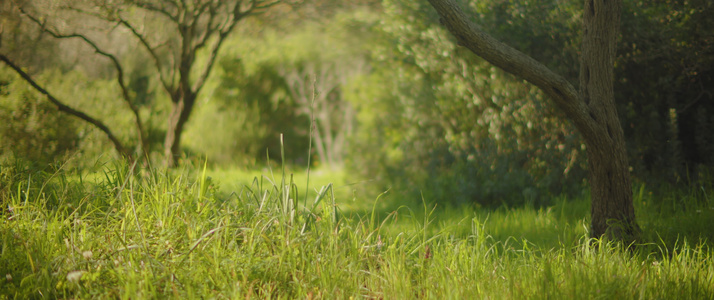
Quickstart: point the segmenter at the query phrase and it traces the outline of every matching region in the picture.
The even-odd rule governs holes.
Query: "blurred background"
[[[214,1],[69,1],[17,0],[0,2],[0,53],[59,101],[107,125],[127,153],[145,153],[155,165],[205,160],[212,169],[258,169],[281,163],[328,172],[344,172],[353,181],[367,180],[377,190],[391,189],[438,202],[489,206],[530,204],[549,205],[556,195],[582,195],[587,177],[584,145],[574,128],[537,88],[493,67],[456,44],[426,1],[396,0]],[[710,179],[714,161],[714,17],[714,4],[708,0],[679,0],[647,1],[625,0],[616,66],[616,99],[635,181],[652,187],[691,186]],[[0,164],[11,165],[21,161],[43,166],[63,160],[79,168],[93,169],[121,155],[118,147],[96,126],[60,110],[8,64],[0,64]],[[578,85],[582,0],[463,0],[464,5],[486,32],[531,56]]]

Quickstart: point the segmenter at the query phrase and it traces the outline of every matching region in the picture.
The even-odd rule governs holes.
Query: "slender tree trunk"
[[[165,165],[168,167],[174,167],[181,155],[181,139],[184,127],[189,118],[195,103],[196,95],[190,93],[177,101],[174,101],[171,113],[169,117],[167,132],[165,136],[164,147]]]
[[[580,97],[589,107],[590,116],[601,129],[592,134],[584,134],[588,154],[591,191],[591,236],[596,237],[606,236],[618,239],[629,240],[636,235],[639,230],[636,223],[632,198],[631,179],[624,135],[616,109],[614,94],[614,64],[620,17],[621,1],[593,0],[586,0],[583,16],[583,35],[580,80]]]

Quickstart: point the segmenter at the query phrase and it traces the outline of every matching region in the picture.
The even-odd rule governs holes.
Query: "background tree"
[[[62,12],[61,18],[49,11],[42,11],[40,5],[25,9],[27,15],[45,31],[57,38],[77,38],[82,40],[99,54],[110,58],[117,71],[119,84],[122,88],[122,97],[130,107],[134,105],[134,97],[127,87],[124,78],[124,67],[117,56],[104,49],[90,36],[91,32],[83,34],[72,32],[68,33],[63,30],[90,30],[70,21],[69,14],[76,13],[74,21],[78,22],[78,18],[94,18],[106,22],[105,29],[108,34],[114,25],[124,28],[147,54],[155,67],[156,76],[171,104],[164,141],[165,164],[172,167],[180,155],[181,137],[186,123],[192,112],[199,94],[210,74],[223,43],[239,22],[248,16],[263,13],[282,1],[254,1],[158,1],[125,1],[117,3],[108,3],[78,2],[55,8]],[[133,108],[139,133],[140,144],[144,144],[145,134],[138,109]],[[164,30],[150,30],[157,27]]]
[[[439,14],[442,22],[461,44],[484,59],[508,72],[523,78],[543,90],[570,119],[582,135],[587,146],[592,201],[591,208],[591,235],[595,237],[608,236],[618,239],[628,240],[637,235],[638,227],[635,220],[628,160],[623,132],[616,110],[613,85],[616,42],[618,36],[621,1],[610,2],[598,0],[586,0],[583,14],[583,34],[579,92],[564,78],[528,56],[492,38],[471,21],[455,2],[447,0],[430,0],[429,2]]]
[[[256,153],[253,158],[261,161],[265,159],[265,148],[273,159],[280,157],[280,145],[276,143],[281,133],[285,138],[285,148],[286,160],[305,163],[312,123],[312,150],[315,157],[310,161],[334,169],[341,168],[352,142],[356,124],[354,107],[362,100],[351,97],[353,90],[367,88],[355,85],[359,78],[370,72],[371,64],[369,57],[369,30],[377,23],[376,15],[360,9],[348,12],[341,12],[319,20],[303,20],[285,28],[278,26],[266,28],[258,32],[241,32],[226,45],[228,49],[220,62],[217,76],[220,80],[208,101],[221,105],[225,112],[202,110],[192,126],[198,126],[211,120],[222,120],[224,114],[234,114],[230,110],[241,107],[244,112],[238,112],[233,120],[244,122],[245,127],[224,138],[190,129],[187,133],[190,138],[189,147],[211,152],[209,160],[221,155],[212,150],[204,149],[204,145],[213,144],[219,148],[232,149],[223,153],[235,153],[237,158],[247,152]],[[248,139],[241,143],[254,149],[240,149],[232,137],[244,137]],[[249,138],[247,131],[261,134]]]
[[[654,3],[636,1],[624,1],[622,41],[619,45],[616,72],[616,90],[619,111],[627,139],[629,152],[635,175],[653,186],[662,186],[662,183],[691,184],[708,179],[707,174],[714,165],[711,154],[714,150],[714,139],[711,131],[714,126],[714,70],[714,21],[710,17],[714,12],[714,3],[710,1],[683,1],[670,0]]]
[[[262,52],[244,51],[246,46],[263,43],[258,39],[254,40],[245,36],[241,36],[236,39],[241,43],[228,43],[227,55],[220,60],[215,82],[209,97],[204,97],[187,129],[185,144],[190,152],[205,155],[209,163],[224,166],[253,166],[281,160],[281,150],[285,155],[286,163],[295,163],[307,161],[309,119],[298,115],[296,106],[289,94],[287,86],[275,65],[254,59]],[[284,148],[280,143],[280,134],[284,137]]]
[[[556,195],[578,196],[587,191],[584,180],[587,176],[586,148],[580,136],[564,114],[535,87],[494,67],[455,42],[438,22],[438,17],[426,1],[392,1],[383,1],[383,13],[372,52],[374,70],[359,92],[357,134],[348,163],[351,172],[379,179],[384,188],[406,191],[414,197],[452,203],[471,203],[490,206],[531,204],[552,205]],[[703,153],[711,134],[709,122],[701,111],[708,111],[711,77],[704,62],[711,59],[711,31],[703,17],[712,13],[712,4],[704,2],[667,1],[659,4],[636,1],[624,1],[623,30],[617,53],[615,91],[619,115],[624,128],[635,183],[667,189],[676,182],[682,186],[706,182],[712,166],[705,156],[683,154]],[[578,0],[529,2],[510,0],[463,1],[476,21],[493,36],[541,62],[577,86],[580,54],[582,2]],[[685,109],[690,102],[702,109]],[[683,147],[683,137],[689,137],[687,147]]]
[[[328,28],[336,25],[342,27],[340,23],[355,21],[355,16],[339,15],[327,24],[320,26],[308,25],[303,33],[292,37],[281,47],[283,51],[301,53],[299,57],[283,62],[279,71],[286,82],[290,95],[297,105],[297,113],[308,118],[312,118],[314,147],[321,163],[337,170],[343,166],[348,143],[354,132],[356,111],[353,103],[344,99],[349,85],[356,77],[369,73],[370,64],[364,44],[354,37],[360,35],[360,29],[334,31]],[[295,49],[297,45],[301,45],[302,49]],[[299,44],[293,41],[304,41]]]

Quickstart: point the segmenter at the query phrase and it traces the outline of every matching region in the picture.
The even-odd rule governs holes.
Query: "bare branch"
[[[110,59],[118,72],[118,80],[126,101],[130,101],[126,87],[124,83],[123,70],[117,58],[113,55],[100,49],[95,43],[85,36],[80,34],[69,34],[67,35],[56,32],[47,28],[45,24],[36,18],[31,15],[27,14],[24,10],[20,9],[29,19],[39,25],[43,31],[58,39],[66,39],[77,38],[82,40],[88,45],[94,49],[97,54],[104,56]]]
[[[179,5],[177,1],[173,0],[163,0],[162,2],[167,4],[168,5],[172,6],[173,8],[177,10],[179,9]]]
[[[212,35],[217,31],[217,27],[214,28],[214,21],[217,15],[217,7],[211,6],[208,11],[209,15],[209,19],[207,23],[204,31],[200,37],[199,37],[197,42],[193,49],[197,50],[203,48]],[[201,16],[202,13],[197,15],[192,25],[195,31],[196,25],[197,27],[198,20]]]
[[[213,47],[211,51],[210,56],[206,65],[200,74],[198,78],[194,83],[192,89],[194,93],[198,93],[202,88],[211,72],[217,58],[219,50],[227,35],[228,34],[220,34],[218,40]]]
[[[90,11],[78,7],[70,6],[72,5],[69,5],[61,7],[61,9],[72,11],[90,16],[103,20],[107,20],[108,17],[99,13]],[[29,14],[20,9],[24,14],[29,15]]]
[[[206,12],[209,8],[213,8],[213,4],[214,4],[211,0],[210,2],[206,2],[199,6],[199,8],[193,10],[193,16],[192,16],[194,24],[198,22],[201,15]]]
[[[4,55],[0,53],[0,59],[11,68],[36,90],[47,97],[48,100],[57,107],[59,111],[72,115],[80,119],[93,125],[103,132],[110,140],[119,154],[128,158],[131,159],[131,154],[118,139],[107,126],[100,121],[80,111],[74,109],[64,104],[37,83],[26,73],[19,67],[13,63]]]
[[[186,11],[188,10],[188,7],[185,1],[186,0],[180,0],[178,4],[180,5],[181,10]]]
[[[277,5],[283,2],[278,0],[274,1],[262,1],[254,0],[253,2],[252,0],[252,5],[251,9],[249,9],[248,13],[252,13],[257,14],[261,13],[265,11],[269,8],[276,5]]]
[[[241,11],[242,1],[237,1],[232,11],[232,16],[222,25],[220,30],[218,33],[218,39],[212,47],[208,61],[192,88],[195,93],[198,93],[205,83],[214,65],[221,47],[224,41],[243,17],[247,14]],[[211,22],[208,23],[206,34],[193,51],[194,52],[204,46],[206,42],[214,32],[211,27]],[[211,19],[215,17],[212,12]]]
[[[119,23],[131,31],[134,36],[138,39],[145,49],[150,55],[152,59],[159,74],[159,78],[165,90],[170,93],[173,89],[173,79],[171,82],[167,81],[163,71],[163,67],[154,47],[151,46],[146,38],[133,27],[128,21],[124,19],[119,16]]]
[[[111,61],[117,72],[117,81],[122,93],[122,98],[134,115],[135,121],[142,150],[145,149],[144,127],[140,116],[138,110],[131,97],[128,89],[125,83],[124,75],[124,71],[117,57],[103,50],[97,46],[98,45],[85,36],[80,34],[61,34],[46,27],[44,23],[39,21],[39,20],[31,15],[27,14],[24,10],[20,9],[22,13],[26,15],[29,19],[40,26],[43,31],[58,39],[68,39],[77,38],[83,40],[88,45],[94,49],[96,53],[107,58]]]
[[[136,1],[130,2],[138,7],[142,8],[146,10],[158,13],[168,18],[178,24],[179,20],[178,8],[175,3],[163,1],[172,5],[173,5],[177,12],[172,12],[168,11],[166,7],[160,7],[156,6],[150,2]]]

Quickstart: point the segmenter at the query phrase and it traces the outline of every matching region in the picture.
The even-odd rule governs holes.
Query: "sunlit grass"
[[[696,228],[713,215],[706,202],[677,212],[662,208],[671,204],[663,200],[659,202],[644,189],[635,193],[639,219],[645,231],[642,243],[629,248],[587,239],[588,199],[557,199],[554,206],[489,209],[432,205],[427,199],[403,199],[396,190],[366,199],[360,195],[371,193],[365,186],[349,184],[346,174],[328,172],[311,174],[309,196],[305,199],[306,176],[286,170],[251,172],[200,169],[172,174],[155,171],[139,176],[132,175],[131,166],[118,163],[108,166],[102,176],[86,177],[61,170],[56,173],[15,178],[12,191],[5,200],[0,231],[0,298],[287,298],[341,298],[527,299],[711,299],[714,294],[714,265],[709,244],[695,238],[710,235],[711,228]]]
[[[312,169],[309,173],[309,187],[308,183],[308,171],[304,168],[292,166],[286,168],[286,176],[291,177],[299,190],[298,197],[299,206],[304,204],[306,193],[308,202],[312,200],[317,196],[320,189],[331,183],[336,197],[339,201],[339,207],[341,211],[348,214],[355,213],[365,213],[372,210],[376,197],[382,192],[374,188],[369,180],[350,179],[344,170]],[[257,170],[229,169],[207,169],[208,176],[215,179],[220,188],[219,194],[225,196],[243,190],[252,184],[255,179],[262,180],[268,184],[279,183],[281,179],[281,169],[277,168],[264,167]],[[378,209],[383,210],[393,208],[390,203],[377,203]],[[307,187],[308,192],[304,193]]]

